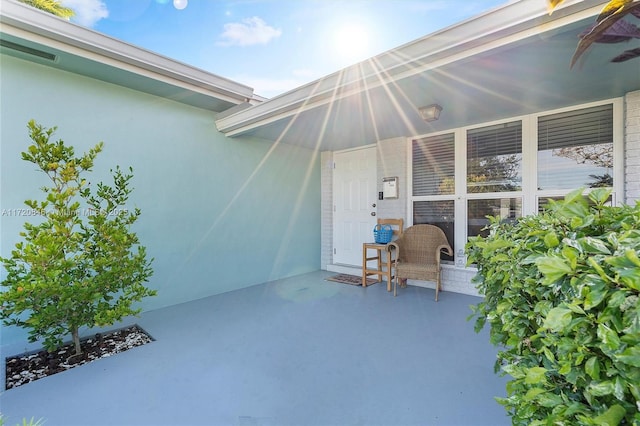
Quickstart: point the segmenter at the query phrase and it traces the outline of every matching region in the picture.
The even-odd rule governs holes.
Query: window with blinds
[[[413,218],[414,224],[429,224],[434,225],[443,230],[450,244],[455,251],[454,224],[455,205],[453,200],[439,200],[437,201],[417,201],[413,203]],[[444,260],[453,260],[453,257],[443,254],[441,258]]]
[[[467,193],[505,192],[521,190],[522,174],[522,121],[512,122],[472,129],[467,131]]]
[[[489,123],[449,130],[444,134],[421,136],[412,141],[412,175],[413,189],[410,199],[413,224],[433,224],[443,229],[451,245],[462,249],[470,236],[485,235],[489,215],[506,222],[517,221],[523,216],[541,211],[549,200],[562,198],[565,193],[580,188],[612,187],[617,192],[622,182],[614,182],[614,170],[622,166],[622,159],[614,157],[622,142],[616,127],[621,109],[621,99],[573,107],[571,111],[564,109],[509,118],[498,124]],[[455,181],[462,182],[463,187],[453,185]],[[615,191],[610,199],[611,204],[616,197]]]
[[[413,195],[418,196],[439,195],[454,194],[455,190],[454,184],[455,160],[455,142],[454,133],[450,133],[412,141],[413,171]]]
[[[608,104],[599,106],[570,111],[538,117],[538,190],[559,189],[572,189],[582,187],[608,187],[613,186],[613,104]]]
[[[479,235],[487,236],[488,232],[485,228],[490,224],[489,220],[486,216],[500,217],[501,221],[512,222],[522,217],[522,199],[518,197],[516,198],[479,199],[468,200],[467,207],[467,237]]]

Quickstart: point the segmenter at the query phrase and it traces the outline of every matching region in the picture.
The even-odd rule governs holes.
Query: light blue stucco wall
[[[134,168],[132,204],[142,209],[142,216],[134,227],[153,260],[154,275],[148,285],[158,290],[158,296],[146,299],[141,307],[148,310],[209,296],[320,268],[320,178],[319,155],[310,150],[253,139],[228,139],[216,131],[213,113],[176,102],[3,55],[1,59],[0,150],[0,207],[5,213],[0,219],[0,256],[9,256],[26,218],[7,214],[12,209],[25,208],[23,201],[28,198],[41,199],[39,187],[47,183],[45,174],[36,172],[34,166],[20,159],[20,153],[30,144],[26,124],[32,118],[46,127],[58,126],[56,137],[75,147],[78,154],[100,141],[106,145],[90,177],[93,182],[109,179],[109,169],[117,165]],[[24,330],[2,326],[2,346],[26,339]]]

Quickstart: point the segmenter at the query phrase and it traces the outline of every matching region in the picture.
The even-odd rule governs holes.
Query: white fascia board
[[[0,15],[0,31],[18,37],[55,48],[63,51],[180,87],[235,103],[242,103],[254,98],[253,89],[244,85],[124,42],[70,22],[46,12],[41,11],[13,0],[1,0]]]
[[[454,25],[389,51],[272,99],[267,102],[239,112],[216,121],[217,129],[229,136],[236,136],[253,129],[335,101],[369,89],[389,84],[396,81],[504,46],[533,36],[560,29],[567,25],[596,16],[607,2],[606,0],[568,0],[550,15],[543,0],[515,0],[478,16]],[[375,72],[364,75],[357,81],[341,82],[342,76],[358,69],[374,68]]]

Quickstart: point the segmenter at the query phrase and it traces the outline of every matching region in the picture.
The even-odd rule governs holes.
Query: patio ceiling
[[[475,18],[410,43],[263,103],[233,114],[219,115],[216,124],[220,130],[230,136],[246,135],[323,150],[336,150],[357,147],[396,137],[407,137],[582,103],[621,96],[630,91],[640,89],[640,60],[613,65],[609,60],[628,47],[624,45],[596,45],[576,67],[569,69],[569,62],[578,41],[578,35],[590,25],[606,1],[572,1],[549,17],[543,0],[522,0],[507,4]],[[427,123],[420,118],[417,108],[437,102],[444,107],[439,121]]]

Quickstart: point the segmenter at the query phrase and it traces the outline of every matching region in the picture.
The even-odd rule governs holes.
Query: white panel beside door
[[[333,230],[334,253],[333,258],[333,264],[353,265],[360,267],[362,262],[362,244],[373,240],[373,228],[377,222],[376,214],[377,192],[376,147],[372,146],[360,149],[335,152],[334,157],[335,167],[333,175],[334,201]]]

